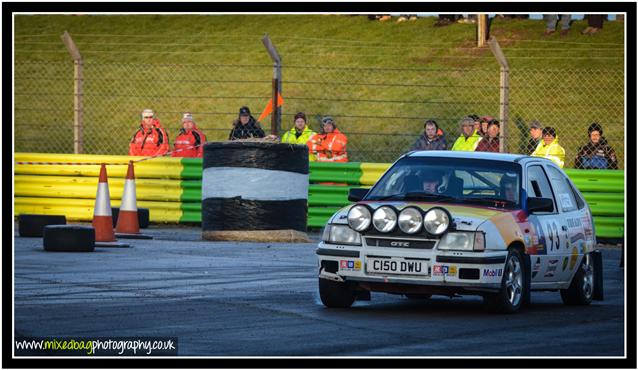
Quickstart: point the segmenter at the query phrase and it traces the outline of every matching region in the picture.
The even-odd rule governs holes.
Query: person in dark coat
[[[614,150],[607,142],[603,135],[603,130],[599,123],[595,122],[589,126],[588,131],[590,142],[580,148],[575,161],[575,168],[584,169],[618,169],[617,157]]]
[[[229,135],[229,140],[235,140],[253,138],[265,138],[265,133],[259,124],[251,114],[249,108],[245,106],[240,108],[239,117],[233,123],[233,127]]]
[[[530,137],[525,147],[525,154],[530,155],[534,152],[540,143],[542,139],[542,125],[538,120],[534,120],[530,123],[529,134],[530,132]]]
[[[475,151],[480,152],[493,152],[497,153],[500,152],[500,146],[499,137],[500,125],[499,121],[495,119],[491,119],[488,123],[487,136],[483,137],[479,142],[475,150]]]
[[[439,128],[437,123],[433,120],[427,120],[424,124],[424,131],[423,133],[412,146],[410,150],[447,150],[447,144],[444,138],[439,135]]]

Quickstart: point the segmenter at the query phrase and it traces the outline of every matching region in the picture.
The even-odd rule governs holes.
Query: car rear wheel
[[[353,304],[356,298],[356,292],[345,283],[319,278],[319,290],[321,301],[326,307],[333,308],[348,308]]]
[[[588,305],[592,302],[594,287],[594,275],[593,260],[591,254],[585,254],[581,263],[571,282],[570,286],[566,289],[561,289],[560,292],[564,304],[569,305]]]
[[[484,295],[484,302],[487,308],[490,312],[507,313],[512,313],[517,311],[522,305],[526,287],[524,283],[524,277],[526,273],[521,252],[514,248],[510,248],[506,261],[500,291],[497,293],[488,294]]]

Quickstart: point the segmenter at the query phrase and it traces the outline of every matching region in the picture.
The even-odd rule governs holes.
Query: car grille
[[[398,248],[419,249],[432,249],[437,241],[435,240],[429,240],[395,239],[373,238],[367,237],[365,238],[367,246],[380,247]]]

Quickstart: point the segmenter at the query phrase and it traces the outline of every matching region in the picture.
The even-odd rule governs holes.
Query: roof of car
[[[458,151],[443,151],[434,150],[430,151],[416,151],[406,154],[410,157],[428,157],[451,158],[469,158],[474,159],[489,160],[513,162],[517,162],[526,158],[533,158],[526,155],[518,154],[497,153],[489,152],[480,152]]]

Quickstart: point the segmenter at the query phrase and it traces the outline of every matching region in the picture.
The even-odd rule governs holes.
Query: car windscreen
[[[392,166],[374,186],[366,196],[364,200],[398,200],[402,201],[415,200],[471,204],[507,208],[520,208],[521,186],[521,166],[516,163],[502,161],[462,158],[422,157],[404,157]]]

